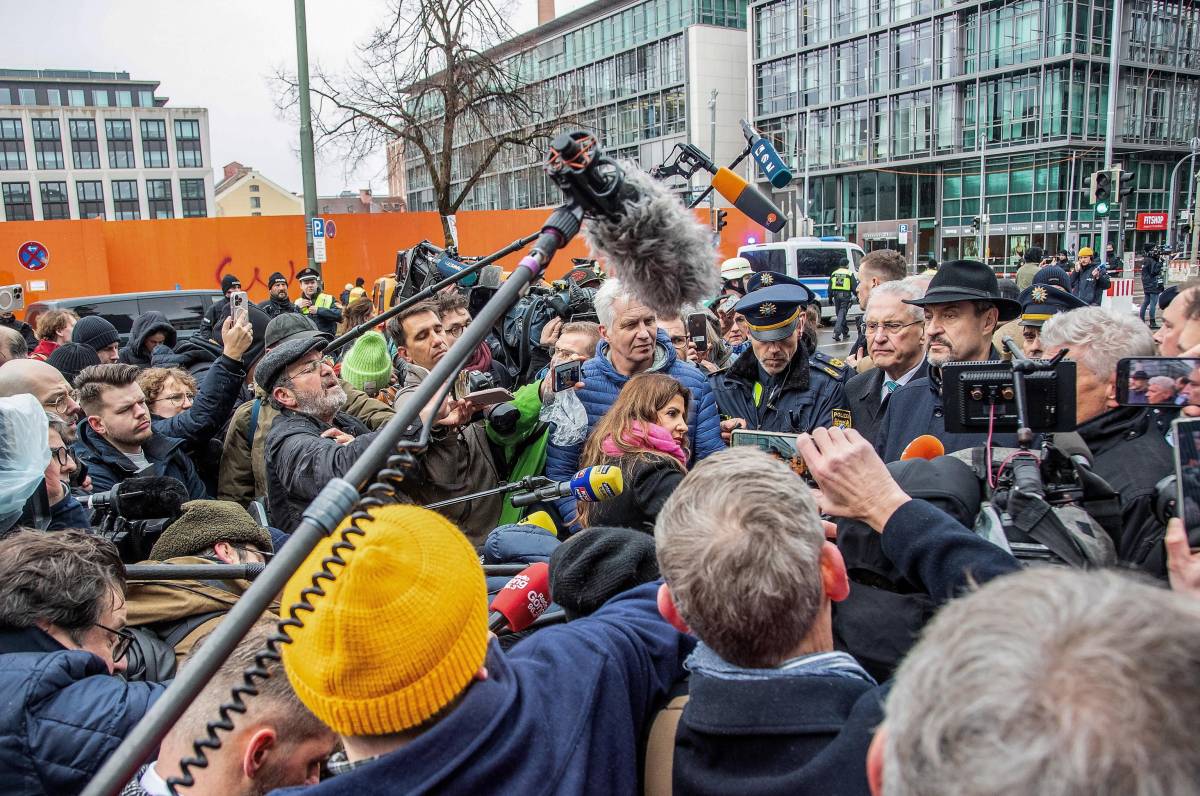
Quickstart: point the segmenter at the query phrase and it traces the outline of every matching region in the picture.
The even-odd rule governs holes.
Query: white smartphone
[[[248,317],[248,299],[246,291],[230,291],[230,299],[231,315],[235,323],[239,323],[245,321]]]

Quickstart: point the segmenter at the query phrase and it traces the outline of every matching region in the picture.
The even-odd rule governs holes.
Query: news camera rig
[[[427,447],[432,424],[425,424],[415,441],[404,435],[422,407],[442,401],[451,389],[456,375],[491,329],[518,299],[525,287],[539,278],[557,251],[577,234],[585,216],[622,217],[625,196],[623,171],[588,132],[578,131],[559,135],[551,142],[545,169],[563,191],[567,202],[552,212],[539,233],[521,239],[463,269],[480,268],[534,240],[531,249],[413,394],[344,476],[328,482],[304,512],[289,541],[250,586],[188,664],[105,763],[83,792],[88,796],[115,794],[125,785],[311,553],[327,537],[338,534],[330,556],[325,558],[301,601],[282,608],[280,622],[243,677],[206,727],[206,736],[195,741],[192,756],[180,762],[181,775],[167,781],[172,794],[195,783],[190,769],[207,766],[206,750],[220,747],[222,734],[233,729],[235,717],[245,711],[245,700],[259,693],[257,684],[269,676],[267,665],[280,660],[280,645],[290,643],[289,630],[303,625],[305,615],[313,610],[313,600],[324,594],[321,583],[335,579],[347,563],[342,553],[354,549],[356,538],[365,535],[359,524],[370,518],[369,510],[393,502],[403,481],[416,466],[416,457]],[[411,296],[409,302],[419,294],[433,295],[436,286],[430,284]],[[354,330],[333,341],[345,345]],[[350,521],[339,531],[338,526],[348,517]],[[367,322],[372,326],[380,322],[378,317]]]

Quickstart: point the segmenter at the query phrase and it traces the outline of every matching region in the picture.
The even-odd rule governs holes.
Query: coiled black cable
[[[287,607],[286,616],[281,616],[275,631],[254,656],[254,663],[242,672],[242,682],[231,689],[230,699],[219,706],[217,719],[206,723],[204,736],[193,741],[193,756],[179,759],[180,776],[167,778],[166,785],[172,796],[179,796],[178,788],[190,788],[196,783],[191,768],[207,768],[209,763],[206,750],[217,750],[222,742],[217,732],[231,732],[234,728],[234,714],[243,714],[247,711],[246,698],[259,695],[258,684],[272,676],[269,666],[281,662],[280,645],[293,643],[287,629],[304,627],[301,611],[313,612],[316,608],[311,599],[327,595],[321,581],[333,582],[347,562],[341,553],[355,550],[352,536],[366,536],[359,524],[372,518],[369,510],[395,502],[401,484],[416,471],[418,464],[416,456],[426,450],[434,422],[432,417],[423,427],[418,439],[411,443],[402,443],[377,474],[349,515],[350,523],[339,533],[340,537],[320,563],[320,569],[312,575],[310,585],[301,591],[298,601]],[[438,392],[432,405],[440,406],[454,383],[449,379]]]

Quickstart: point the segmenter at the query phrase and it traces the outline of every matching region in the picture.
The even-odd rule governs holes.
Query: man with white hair
[[[1114,572],[1037,568],[995,580],[970,596],[951,602],[936,615],[899,668],[886,703],[886,715],[868,755],[868,776],[874,796],[977,796],[981,794],[1121,794],[1128,796],[1195,793],[1200,779],[1200,757],[1195,754],[1195,718],[1200,711],[1200,602],[1193,596],[1167,591]]]
[[[852,426],[873,444],[880,421],[892,393],[912,380],[926,376],[929,367],[925,359],[924,312],[920,307],[904,303],[909,300],[922,298],[926,285],[915,280],[905,279],[880,283],[872,288],[865,309],[862,326],[868,354],[877,367],[852,377],[845,389],[850,406]]]
[[[656,314],[626,290],[615,277],[604,280],[594,299],[601,337],[594,356],[583,364],[582,381],[584,386],[576,392],[587,413],[589,432],[613,403],[623,386],[635,375],[645,372],[661,373],[672,377],[691,390],[693,398],[689,408],[689,437],[693,442],[693,457],[699,460],[725,447],[720,435],[721,427],[714,395],[703,372],[694,365],[680,360],[666,333],[659,329]],[[566,445],[556,444],[552,434],[547,450],[545,475],[555,481],[569,481],[578,468],[582,442]],[[557,505],[562,518],[570,526],[577,521],[574,498],[564,498]]]
[[[1153,405],[1170,404],[1174,402],[1176,392],[1174,379],[1168,376],[1155,376],[1149,380],[1146,395],[1147,403]]]
[[[1167,577],[1163,542],[1166,526],[1155,517],[1156,483],[1174,470],[1172,451],[1155,422],[1154,410],[1147,407],[1120,407],[1116,401],[1116,369],[1121,358],[1154,356],[1155,346],[1149,330],[1127,314],[1101,307],[1086,307],[1055,315],[1045,322],[1040,335],[1046,351],[1069,349],[1068,358],[1076,362],[1076,429],[1093,454],[1093,469],[1119,493],[1121,506],[1121,533],[1113,540],[1120,560],[1163,578]]]

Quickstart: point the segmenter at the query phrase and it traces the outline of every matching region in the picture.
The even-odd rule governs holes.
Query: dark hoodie
[[[166,336],[163,345],[174,349],[177,339],[177,333],[164,314],[157,311],[150,311],[141,315],[134,321],[127,346],[120,351],[118,358],[120,362],[146,368],[151,366],[151,353],[143,350],[143,346],[147,338],[156,332],[162,331]]]

